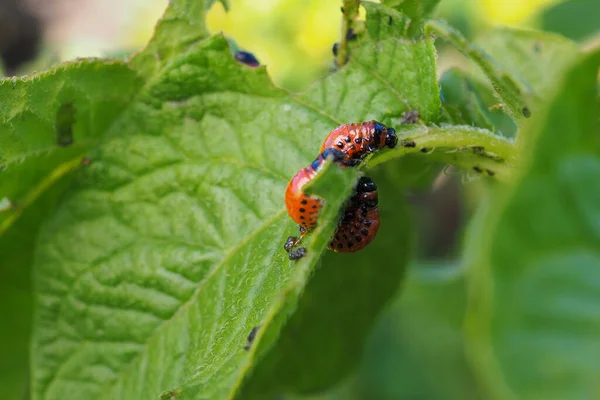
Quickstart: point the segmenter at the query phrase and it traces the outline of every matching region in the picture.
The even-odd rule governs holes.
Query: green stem
[[[353,25],[354,20],[357,18],[359,10],[360,0],[343,0],[343,12],[341,32],[341,37],[336,58],[336,64],[339,68],[345,65],[348,59],[348,31]]]
[[[436,161],[456,166],[462,169],[471,170],[504,181],[509,181],[519,163],[518,154],[514,143],[510,140],[483,129],[465,126],[425,127],[420,126],[408,131],[404,131],[398,146],[394,150],[383,151],[368,159],[365,168],[370,169],[389,160],[409,154],[418,154]]]
[[[531,113],[529,108],[525,102],[524,97],[519,87],[513,78],[496,64],[494,59],[482,49],[472,44],[457,30],[441,21],[431,20],[427,22],[425,30],[427,34],[432,34],[443,38],[449,41],[462,53],[478,65],[488,78],[497,94],[506,106],[506,108],[515,120],[529,117]]]

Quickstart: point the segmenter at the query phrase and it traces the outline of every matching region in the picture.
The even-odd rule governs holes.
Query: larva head
[[[356,192],[360,194],[360,193],[364,193],[373,192],[377,190],[377,187],[375,183],[371,178],[364,176],[359,179],[359,180],[356,187]]]
[[[389,128],[382,124],[376,121],[373,121],[374,133],[375,142],[381,147],[385,146],[389,148],[393,148],[397,145],[398,139],[395,131],[393,128]]]
[[[328,158],[332,161],[337,163],[343,160],[345,157],[344,153],[337,149],[333,148],[327,148],[312,162],[311,166],[314,171],[318,171],[324,163]]]

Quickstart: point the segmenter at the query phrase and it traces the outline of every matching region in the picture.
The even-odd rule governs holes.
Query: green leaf
[[[441,0],[383,0],[382,3],[403,13],[409,17],[415,19],[422,19],[430,15]]]
[[[301,95],[300,99],[311,104],[319,103],[322,109],[318,110],[326,114],[338,116],[335,122],[339,124],[355,121],[365,121],[378,118],[383,122],[394,126],[400,124],[403,112],[409,110],[419,111],[421,120],[428,122],[436,119],[440,110],[439,90],[437,81],[430,79],[436,76],[435,50],[433,42],[430,38],[412,41],[403,37],[405,19],[399,13],[369,2],[362,3],[367,10],[366,31],[364,39],[351,45],[351,57],[348,63],[334,75],[315,83],[307,93]],[[360,99],[369,106],[360,110],[351,99]],[[341,80],[347,83],[342,86],[338,85]],[[414,85],[414,80],[419,80],[420,85]]]
[[[344,378],[360,361],[360,350],[379,313],[398,289],[408,260],[412,243],[410,236],[410,222],[402,194],[380,173],[371,174],[378,187],[379,203],[382,223],[376,239],[363,251],[350,254],[327,253],[315,275],[308,283],[297,310],[284,328],[277,343],[253,372],[250,380],[238,397],[242,399],[265,398],[266,394],[290,393],[312,393],[324,390]]]
[[[0,330],[0,391],[6,399],[25,399],[29,389],[29,350],[31,335],[31,328],[33,305],[33,291],[31,279],[31,266],[33,262],[33,251],[40,222],[48,212],[54,208],[57,201],[71,181],[72,176],[66,175],[38,198],[6,232],[0,243],[0,326],[4,328]]]
[[[338,180],[337,198],[326,198],[329,205],[315,234],[305,239],[310,253],[297,263],[289,261],[281,246],[288,235],[298,232],[282,204],[286,184],[295,173],[315,159],[324,136],[339,123],[372,119],[396,122],[407,109],[419,109],[424,120],[431,120],[438,115],[439,99],[435,73],[435,56],[431,39],[412,41],[376,36],[389,28],[384,8],[369,5],[366,37],[359,42],[355,53],[370,57],[352,57],[349,64],[302,95],[292,95],[271,85],[264,68],[250,69],[234,61],[222,35],[206,39],[176,54],[169,42],[164,45],[173,58],[157,67],[134,63],[141,70],[158,72],[111,127],[104,140],[90,157],[91,163],[47,223],[39,237],[35,268],[36,306],[33,346],[33,399],[104,398],[149,398],[181,396],[216,398],[233,398],[248,371],[273,347],[281,328],[295,310],[298,298],[333,230],[335,214],[350,188],[351,179],[334,167],[326,175]],[[243,351],[249,331],[260,324],[261,328],[250,351]],[[377,279],[386,285],[399,284],[383,274]],[[393,67],[398,60],[408,62],[403,69]],[[415,79],[422,83],[418,89],[409,84]]]
[[[439,36],[449,41],[461,52],[478,66],[489,80],[497,95],[505,105],[506,110],[511,116],[516,121],[529,117],[531,112],[525,98],[524,94],[512,75],[501,67],[499,63],[482,48],[470,42],[457,30],[441,21],[428,21],[425,31],[429,34]]]
[[[0,234],[7,229],[28,206],[59,178],[75,168],[79,163],[83,154],[96,144],[115,118],[122,112],[140,86],[134,72],[121,62],[90,60],[82,60],[61,65],[51,70],[23,78],[0,79],[0,198],[8,198],[14,206],[0,212]]]
[[[359,398],[394,399],[412,398],[433,399],[481,399],[476,382],[464,354],[465,341],[463,336],[462,327],[466,306],[466,288],[463,268],[447,263],[422,263],[411,265],[402,295],[397,298],[378,324],[369,339],[364,358],[358,373],[358,386],[363,394]]]
[[[561,79],[547,107],[537,114],[525,129],[527,159],[517,183],[502,194],[499,189],[488,202],[471,229],[466,255],[473,269],[469,317],[470,354],[488,389],[495,398],[521,398],[534,399],[563,398],[594,398],[597,393],[598,360],[600,356],[599,328],[597,322],[597,311],[600,306],[600,252],[597,245],[600,238],[600,132],[598,117],[600,109],[596,84],[600,62],[600,52],[575,58],[565,77]]]
[[[479,80],[472,75],[457,68],[453,67],[445,71],[440,79],[441,91],[443,95],[443,108],[445,116],[444,121],[457,125],[472,125],[492,131],[507,137],[515,137],[516,127],[512,119],[496,106],[498,102],[490,85]]]
[[[367,161],[367,166],[371,168],[395,158],[404,157],[411,154],[428,158],[430,161],[453,165],[466,170],[473,170],[480,174],[504,181],[510,181],[514,173],[514,167],[519,164],[520,158],[513,141],[483,129],[457,125],[453,126],[448,125],[441,127],[428,127],[420,126],[399,130],[399,136],[402,142],[411,144],[398,146],[394,149],[380,152]]]
[[[537,17],[540,26],[543,30],[558,33],[573,40],[584,40],[593,36],[599,32],[599,27],[597,22],[600,15],[600,4],[595,0],[565,0],[541,9]]]
[[[170,2],[164,14],[157,24],[152,38],[145,48],[132,56],[130,63],[144,78],[149,79],[156,75],[174,58],[207,37],[209,33],[205,21],[206,12],[217,1],[221,2],[227,10],[229,5],[229,0],[176,0]]]
[[[476,43],[483,48],[494,58],[500,67],[515,79],[528,104],[533,107],[532,112],[551,95],[556,82],[579,52],[578,46],[573,42],[559,35],[538,31],[509,28],[496,28],[485,33],[477,38]]]

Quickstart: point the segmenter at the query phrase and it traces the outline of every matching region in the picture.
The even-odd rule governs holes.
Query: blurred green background
[[[327,393],[310,398],[318,399],[485,399],[473,376],[473,372],[466,359],[463,343],[463,318],[466,305],[466,289],[460,258],[461,241],[465,223],[473,213],[484,182],[444,169],[431,186],[409,188],[407,196],[412,206],[411,214],[418,233],[415,243],[415,259],[409,269],[402,293],[389,307],[375,328],[364,350],[362,363],[355,374]],[[340,0],[233,0],[231,10],[227,12],[218,1],[209,13],[207,23],[212,32],[222,31],[243,49],[252,52],[267,68],[275,83],[293,91],[303,90],[313,81],[328,74],[333,65],[332,47],[340,35]],[[154,24],[167,4],[167,0],[140,0],[122,1],[84,0],[65,9],[65,1],[55,0],[29,10],[40,23],[39,54],[7,71],[20,75],[74,57],[101,56],[126,56],[143,45],[151,35]],[[443,0],[436,11],[436,16],[445,19],[472,39],[492,25],[505,25],[536,28],[557,32],[584,44],[598,40],[600,22],[600,0],[568,0],[563,2],[551,0]],[[449,47],[439,44],[439,74],[453,65],[469,68],[465,59]],[[379,185],[392,185],[395,165],[385,165],[379,181]],[[5,65],[13,65],[6,57],[9,39],[0,37],[0,45]],[[25,40],[35,40],[21,32]],[[17,6],[27,9],[24,3]]]

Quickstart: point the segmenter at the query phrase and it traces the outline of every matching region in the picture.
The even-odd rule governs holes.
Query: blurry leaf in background
[[[516,185],[508,190],[499,187],[487,201],[470,229],[466,252],[472,274],[468,317],[469,351],[474,368],[493,398],[561,399],[596,398],[599,392],[600,327],[598,323],[600,304],[600,248],[600,128],[598,118],[600,107],[596,85],[600,63],[600,51],[570,59],[571,64],[546,106],[523,129],[527,157]]]
[[[426,399],[434,400],[457,399],[482,399],[476,382],[465,357],[462,327],[466,304],[466,288],[462,269],[453,263],[421,264],[410,265],[402,293],[385,313],[372,334],[365,349],[364,359],[358,371],[358,386],[363,399]]]
[[[482,12],[481,14],[490,22],[500,25],[517,26],[526,23],[529,17],[538,9],[553,3],[559,2],[561,0],[533,0],[511,1],[483,0],[478,0],[479,6]]]
[[[402,292],[381,315],[370,336],[364,349],[361,362],[352,376],[323,392],[307,396],[286,396],[285,400],[357,400],[374,399],[381,400],[414,399],[441,400],[451,399],[480,400],[484,399],[474,374],[466,360],[464,335],[462,326],[466,308],[466,287],[463,269],[450,262],[412,263],[407,272],[408,277],[403,285]]]
[[[514,137],[516,133],[516,126],[513,120],[498,107],[494,107],[499,102],[489,82],[480,80],[469,73],[454,67],[445,71],[440,79],[441,90],[443,99],[442,104],[444,112],[444,122],[477,126],[500,134],[506,137]]]
[[[541,29],[561,34],[573,40],[582,41],[600,32],[600,2],[596,0],[566,0],[541,10],[537,17]]]
[[[577,45],[573,42],[559,35],[538,31],[509,28],[494,28],[487,31],[477,37],[475,42],[496,60],[504,71],[511,74],[518,83],[523,94],[527,100],[531,112],[535,112],[536,105],[546,101],[555,85],[558,78],[564,73],[564,69],[579,52]]]

